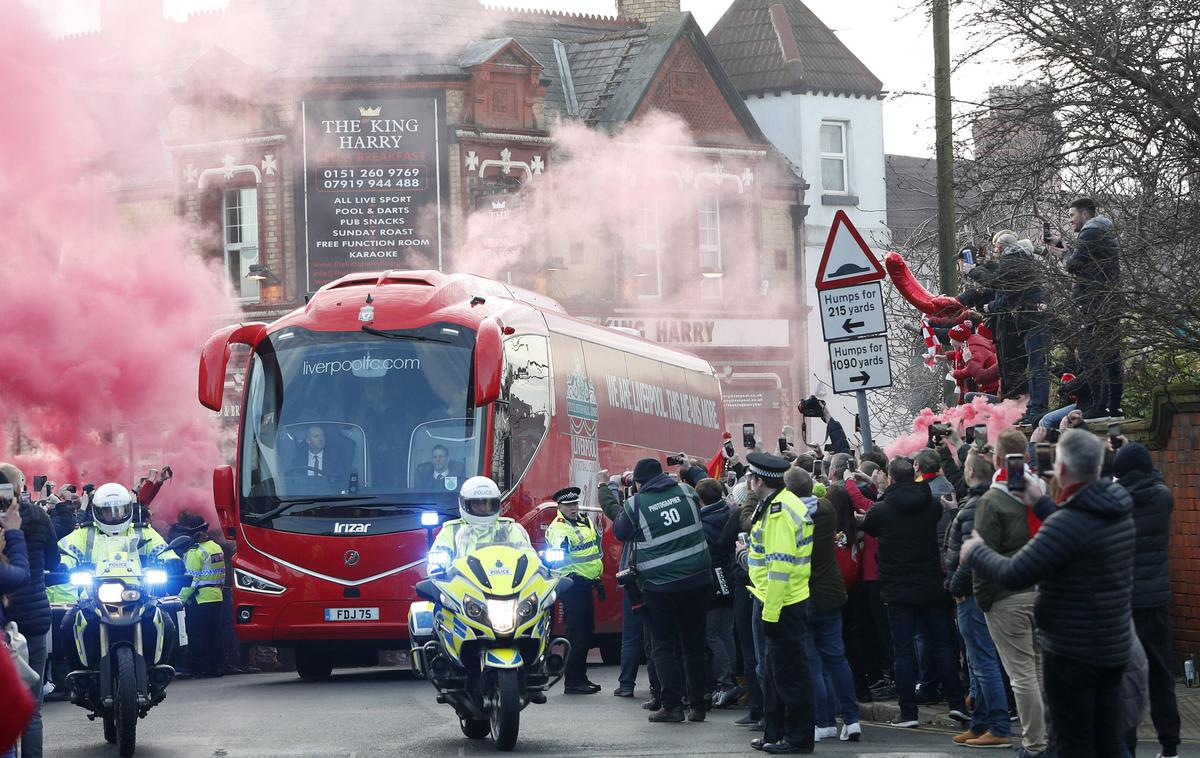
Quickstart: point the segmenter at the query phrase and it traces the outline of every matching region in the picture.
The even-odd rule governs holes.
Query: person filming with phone
[[[1122,676],[1130,659],[1133,637],[1131,602],[1136,535],[1131,496],[1119,485],[1100,479],[1106,451],[1102,440],[1085,430],[1069,430],[1062,435],[1056,447],[1055,477],[1061,487],[1057,505],[1047,495],[1040,479],[1023,472],[1023,486],[1012,487],[1016,469],[1006,471],[1008,497],[1019,500],[1023,510],[1047,513],[1044,523],[1018,551],[1008,554],[993,547],[981,533],[987,506],[981,502],[976,533],[963,542],[960,560],[974,569],[978,597],[978,580],[985,579],[995,587],[1037,598],[1033,609],[1039,631],[1046,696],[1057,742],[1058,754],[1064,758],[1123,755],[1122,739],[1119,732]],[[1007,635],[993,634],[1002,649],[1008,646]],[[1016,690],[1018,672],[1008,668]],[[1028,729],[1027,712],[1021,712],[1022,723]]]

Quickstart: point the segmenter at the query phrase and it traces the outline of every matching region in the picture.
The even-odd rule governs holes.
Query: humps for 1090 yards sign
[[[308,290],[313,290],[350,272],[398,268],[441,268],[442,169],[446,162],[441,129],[445,104],[441,96],[377,97],[365,95],[335,100],[307,100],[301,103],[303,118],[304,181],[299,240],[306,250]]]

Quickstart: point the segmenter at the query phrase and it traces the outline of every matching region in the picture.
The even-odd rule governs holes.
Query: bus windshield
[[[436,324],[414,330],[342,332],[332,333],[293,328],[270,335],[255,348],[248,373],[240,469],[240,509],[244,520],[260,521],[287,510],[288,515],[320,514],[322,504],[351,503],[357,508],[377,506],[450,506],[464,480],[481,471],[483,412],[473,407],[471,385],[474,332],[453,324]]]

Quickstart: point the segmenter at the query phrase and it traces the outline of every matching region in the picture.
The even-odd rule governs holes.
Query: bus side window
[[[502,490],[511,489],[524,475],[549,428],[552,390],[550,378],[549,347],[546,337],[522,334],[505,341],[505,364],[502,391],[503,402],[496,405],[496,435],[492,469]]]

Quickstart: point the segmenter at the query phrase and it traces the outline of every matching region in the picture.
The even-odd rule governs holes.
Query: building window
[[[701,297],[707,299],[719,299],[722,294],[722,272],[720,213],[720,199],[717,193],[709,193],[700,196],[699,215],[699,263],[702,276],[701,283]]]
[[[639,298],[658,298],[661,294],[661,267],[659,217],[657,205],[652,204],[639,210],[636,225],[637,255],[637,269],[634,274],[636,281],[636,291]]]
[[[258,227],[258,209],[257,188],[252,187],[225,191],[223,197],[224,257],[232,293],[243,301],[258,301],[260,281],[247,278],[250,266],[259,262]]]
[[[821,171],[823,191],[827,193],[848,193],[847,149],[846,140],[847,124],[843,122],[834,122],[826,121],[821,124],[820,138],[821,154]]]
[[[775,268],[778,270],[783,271],[788,269],[788,265],[789,257],[787,248],[777,248],[775,252]]]

